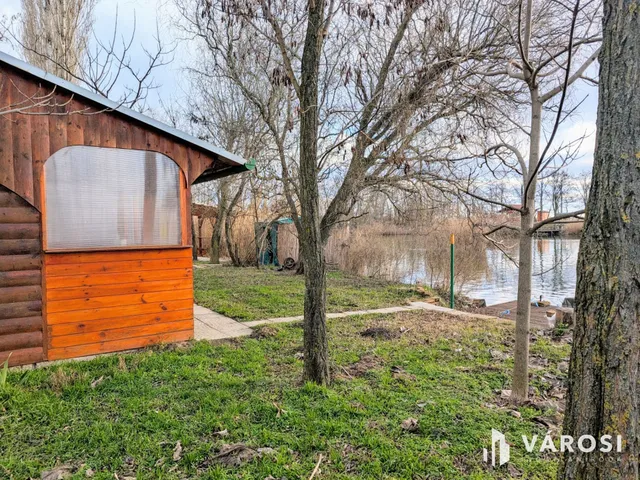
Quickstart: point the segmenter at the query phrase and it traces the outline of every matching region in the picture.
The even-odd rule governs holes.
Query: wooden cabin
[[[138,348],[158,343],[188,340],[194,336],[193,306],[190,185],[251,169],[252,165],[237,156],[122,106],[0,52],[0,363],[8,357],[11,366]]]

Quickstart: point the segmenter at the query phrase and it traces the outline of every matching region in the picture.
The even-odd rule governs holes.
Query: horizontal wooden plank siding
[[[47,298],[51,302],[68,299],[90,299],[101,296],[124,295],[134,293],[140,293],[163,292],[176,290],[184,287],[185,283],[185,278],[174,280],[144,281],[129,283],[121,283],[110,285],[104,285],[84,286],[53,289],[49,290]]]
[[[176,309],[185,309],[194,304],[191,298],[186,300],[165,301],[146,304],[141,302],[136,305],[132,305],[91,309],[87,310],[79,310],[46,314],[47,325],[53,325],[63,323],[69,323],[108,319],[116,319],[127,316],[151,313],[154,314],[166,312]]]
[[[193,338],[193,328],[189,330],[129,338],[121,340],[103,342],[85,345],[77,345],[68,347],[51,349],[49,351],[49,360],[59,359],[72,358],[139,348],[147,347],[156,344],[183,341]]]
[[[162,342],[185,340],[193,338],[193,290],[191,248],[181,249],[153,249],[101,252],[46,253],[44,258],[46,277],[46,314],[48,359],[53,360],[137,348]]]
[[[153,271],[101,274],[72,275],[66,276],[48,277],[47,282],[48,288],[54,289],[72,287],[87,287],[105,285],[115,285],[127,283],[140,283],[163,280],[171,280],[181,278],[192,278],[192,268],[182,268],[180,269],[170,269]],[[2,281],[2,277],[0,272],[0,284]]]
[[[190,320],[193,316],[192,308],[188,308],[181,310],[174,310],[151,314],[143,314],[118,318],[118,326],[122,328],[143,325],[153,325],[158,323],[171,322],[182,320]],[[78,334],[103,331],[113,326],[113,319],[108,318],[106,319],[50,325],[49,330],[52,336],[76,335]]]
[[[98,260],[94,262],[86,262],[74,264],[52,265],[47,264],[47,278],[58,276],[64,276],[81,274],[102,273],[115,273],[138,272],[149,270],[162,270],[169,269],[190,268],[192,264],[192,258],[184,258],[153,260],[148,260],[144,259],[136,260],[110,262]],[[105,256],[105,253],[100,253],[101,256]]]
[[[188,331],[193,329],[193,321],[189,319],[184,321],[160,323],[122,328],[116,328],[83,334],[62,336],[52,336],[50,344],[50,348],[56,348],[90,344],[141,337],[163,333],[169,333],[177,331]]]
[[[0,363],[9,357],[9,364],[14,365],[38,362],[44,360],[43,341],[41,270],[41,240],[40,213],[17,194],[0,185]]]
[[[64,255],[52,255],[47,257],[47,265],[61,265],[89,263],[93,263],[104,260],[109,262],[139,260],[141,259],[150,260],[177,259],[185,259],[184,248],[166,248],[168,249],[126,250],[116,250],[107,252],[103,252],[68,253]],[[87,254],[92,253],[92,255]]]
[[[51,300],[47,297],[48,302],[47,309],[47,314],[50,315],[54,313],[75,311],[80,310],[90,310],[133,305],[133,306],[159,303],[171,300],[188,300],[193,298],[193,291],[186,282],[177,289],[158,292],[121,294],[61,300]]]

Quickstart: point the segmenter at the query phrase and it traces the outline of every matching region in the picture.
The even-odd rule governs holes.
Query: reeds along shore
[[[337,269],[350,273],[412,283],[422,283],[435,288],[445,288],[449,283],[450,266],[449,243],[450,233],[454,234],[456,239],[455,278],[456,288],[463,288],[466,283],[486,271],[488,267],[485,252],[491,245],[466,218],[433,219],[401,223],[380,220],[368,222],[364,221],[348,223],[335,228],[325,248],[326,261],[329,269]],[[244,266],[256,265],[255,216],[248,214],[239,214],[233,219],[230,244]],[[299,248],[296,229],[292,223],[278,226],[278,257],[281,262],[288,257],[298,260]],[[572,237],[580,236],[582,223],[571,223],[564,226],[563,234]],[[516,238],[512,231],[504,230],[500,239],[507,248],[516,245]],[[222,241],[222,256],[228,256],[227,243]],[[208,237],[202,243],[210,242],[210,229]],[[207,234],[206,224],[202,233]]]

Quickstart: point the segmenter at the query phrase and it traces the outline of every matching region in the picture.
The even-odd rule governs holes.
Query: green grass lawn
[[[300,382],[302,329],[297,324],[263,327],[262,336],[213,344],[201,342],[67,363],[42,369],[10,372],[7,385],[0,393],[0,478],[27,479],[58,465],[68,465],[76,479],[85,478],[87,468],[93,470],[95,479],[308,479],[320,455],[324,456],[316,479],[499,479],[508,478],[553,479],[557,458],[544,458],[513,447],[511,469],[492,470],[481,462],[482,448],[489,446],[491,428],[498,428],[514,441],[524,434],[544,434],[545,429],[533,418],[554,413],[529,406],[519,408],[519,415],[502,405],[496,392],[507,387],[512,360],[502,357],[513,349],[513,326],[505,322],[467,321],[426,312],[409,312],[393,316],[359,317],[328,322],[334,381],[328,388]],[[540,337],[532,345],[532,353],[544,366],[534,370],[534,386],[547,389],[544,374],[562,378],[558,365],[568,354],[568,347]],[[249,448],[242,453],[250,461],[218,456],[224,444],[242,444]],[[405,431],[401,423],[410,417],[418,420],[416,431]],[[361,334],[373,328],[386,336],[375,338]],[[173,459],[177,441],[183,450]],[[254,454],[258,448],[268,448],[259,456]]]
[[[194,269],[194,286],[196,303],[222,314],[243,321],[279,317],[301,315],[303,311],[304,289],[304,275],[295,275],[290,272],[278,272],[272,269],[240,268],[225,266],[206,267]],[[408,300],[415,300],[419,298],[413,288],[408,285],[387,282],[383,280],[360,277],[338,272],[328,272],[327,311],[332,312],[380,308],[407,304]]]

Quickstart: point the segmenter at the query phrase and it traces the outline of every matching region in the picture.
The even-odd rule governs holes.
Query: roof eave
[[[222,169],[206,171],[192,182],[193,185],[226,177],[232,175],[239,174],[254,170],[256,167],[256,163],[254,158],[252,158],[243,165],[231,166]]]

